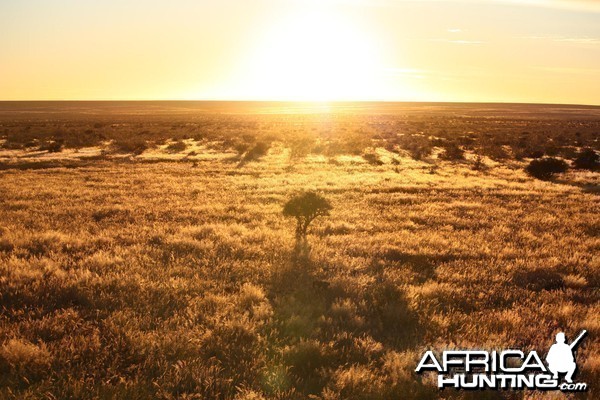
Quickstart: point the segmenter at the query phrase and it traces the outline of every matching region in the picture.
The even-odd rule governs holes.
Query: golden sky
[[[483,101],[600,104],[600,1],[592,0],[470,0],[457,1],[363,0],[145,0],[1,0],[0,5],[0,100],[133,100],[137,99],[312,100]]]

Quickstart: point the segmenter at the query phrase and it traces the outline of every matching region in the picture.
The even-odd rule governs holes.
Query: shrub
[[[263,156],[266,155],[270,147],[270,144],[266,142],[258,142],[245,154],[243,160],[246,161],[253,161],[257,160]]]
[[[566,162],[560,159],[554,158],[543,158],[541,159],[533,159],[530,163],[525,169],[528,174],[536,178],[543,180],[547,180],[552,178],[555,174],[559,173],[563,173],[568,170],[568,166]]]
[[[421,160],[426,157],[431,153],[432,149],[432,144],[429,139],[423,136],[417,135],[403,135],[396,138],[395,141],[398,146],[404,150],[408,152],[411,157],[416,160]]]
[[[178,140],[168,145],[166,149],[169,152],[174,153],[178,153],[183,151],[187,149],[187,144],[181,140]]]
[[[493,160],[498,161],[509,159],[510,157],[509,149],[504,146],[499,145],[491,143],[493,144],[489,144],[482,148],[483,153]]]
[[[248,150],[250,146],[248,143],[244,142],[237,142],[233,144],[233,148],[235,149],[239,156],[243,154]]]
[[[46,151],[50,153],[57,153],[62,151],[63,149],[64,141],[62,140],[56,140],[54,141],[50,141],[43,144],[39,147],[40,152],[41,151]]]
[[[149,148],[147,141],[140,138],[124,138],[113,141],[113,146],[116,151],[120,153],[131,153],[135,155],[141,154]]]
[[[486,166],[485,162],[482,156],[478,155],[477,155],[474,160],[473,162],[472,169],[476,171],[483,171],[486,167]]]
[[[594,149],[590,148],[583,148],[577,155],[573,162],[573,166],[578,169],[597,170],[600,166],[600,157]]]
[[[443,152],[439,155],[440,159],[452,161],[459,160],[463,160],[464,158],[464,150],[455,144],[453,143],[449,143],[451,144],[446,145]]]
[[[296,218],[297,223],[296,230],[296,237],[306,237],[308,226],[314,219],[320,216],[327,216],[332,207],[328,200],[314,192],[305,192],[292,198],[285,205],[283,211],[284,216]]]
[[[315,139],[310,137],[306,137],[297,139],[290,142],[290,159],[298,159],[304,157],[309,154],[310,154],[312,150],[315,146]]]
[[[367,152],[362,155],[363,159],[369,163],[369,164],[377,166],[382,165],[384,164],[379,157],[375,152]]]

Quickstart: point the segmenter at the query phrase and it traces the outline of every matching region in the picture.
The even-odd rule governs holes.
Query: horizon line
[[[558,106],[575,106],[600,107],[600,102],[599,104],[548,102],[503,101],[438,101],[416,100],[376,100],[372,99],[360,100],[293,100],[287,99],[283,100],[271,99],[268,100],[264,99],[44,99],[40,100],[32,99],[22,99],[6,100],[0,99],[0,103],[31,103],[36,102],[40,103],[45,102],[49,103],[70,102],[102,102],[106,103],[133,102],[199,102],[230,103],[234,102],[241,103],[297,103],[310,104],[353,103],[409,103],[432,104],[483,104],[506,105],[535,105]]]

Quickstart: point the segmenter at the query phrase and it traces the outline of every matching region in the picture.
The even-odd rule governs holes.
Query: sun
[[[281,20],[268,29],[248,58],[247,74],[245,87],[249,93],[261,93],[261,97],[272,99],[310,101],[349,100],[375,98],[380,91],[381,59],[379,43],[372,37],[364,26],[327,8],[320,8],[297,13]]]

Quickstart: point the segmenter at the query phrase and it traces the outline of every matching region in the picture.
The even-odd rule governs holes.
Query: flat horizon
[[[559,102],[536,102],[514,101],[445,101],[411,100],[331,100],[327,101],[313,100],[279,100],[221,99],[216,100],[208,99],[119,99],[115,100],[103,99],[46,99],[42,100],[30,99],[18,99],[16,100],[0,100],[0,103],[166,103],[272,103],[309,104],[374,104],[378,103],[387,104],[445,104],[468,105],[521,105],[544,106],[563,106],[586,107],[600,107],[600,104]]]

